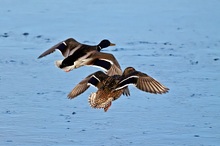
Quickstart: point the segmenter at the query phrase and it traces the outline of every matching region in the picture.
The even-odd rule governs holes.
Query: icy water
[[[173,1],[153,0],[123,1],[110,1],[92,0],[88,2],[76,0],[54,1],[50,0],[30,1],[2,0],[0,7],[0,49],[1,53],[0,64],[0,146],[7,146],[36,146],[66,146],[70,145],[89,146],[118,146],[131,145],[166,146],[170,145],[177,146],[218,146],[220,142],[220,56],[220,1],[215,0],[205,1]],[[104,52],[113,53],[123,68],[130,66],[148,74],[170,88],[170,92],[163,95],[154,95],[142,92],[130,85],[131,97],[122,96],[114,102],[108,112],[104,114],[103,110],[93,109],[88,105],[88,95],[97,90],[92,87],[74,100],[70,100],[66,97],[73,87],[90,73],[98,70],[97,68],[83,67],[66,73],[55,67],[54,61],[63,58],[58,51],[40,60],[36,58],[45,50],[68,37],[72,37],[83,43],[94,45],[106,38],[117,45],[104,49]]]

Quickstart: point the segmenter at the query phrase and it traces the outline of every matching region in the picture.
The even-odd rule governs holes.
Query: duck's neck
[[[98,45],[97,48],[98,51],[100,52],[102,48],[100,48],[102,47]]]

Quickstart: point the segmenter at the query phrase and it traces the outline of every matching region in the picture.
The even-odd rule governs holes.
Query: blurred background
[[[220,62],[220,9],[219,11],[220,1],[216,0],[204,1],[194,0],[166,1],[162,0],[112,1],[91,0],[86,2],[79,0],[52,1],[1,0],[0,11],[0,139],[0,145],[47,146],[69,145],[102,146],[142,145],[161,146],[170,145],[177,146],[217,146],[220,142],[220,93],[218,85],[220,84],[219,68]],[[63,58],[58,51],[42,59],[36,59],[40,54],[59,42],[72,37],[80,42],[91,45],[96,45],[103,39],[108,39],[117,46],[106,48],[102,51],[114,54],[123,69],[130,66],[148,74],[170,88],[170,92],[164,95],[154,95],[142,92],[134,87],[130,86],[131,96],[127,97],[123,96],[114,102],[106,114],[102,110],[92,109],[88,104],[88,96],[97,89],[91,88],[74,100],[67,99],[67,95],[75,85],[88,75],[98,70],[97,68],[83,67],[66,73],[55,67],[54,61]]]

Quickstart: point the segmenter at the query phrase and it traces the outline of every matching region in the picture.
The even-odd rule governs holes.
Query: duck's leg
[[[109,103],[104,109],[105,112],[107,112],[107,111],[110,107],[112,103],[113,102],[109,102]]]

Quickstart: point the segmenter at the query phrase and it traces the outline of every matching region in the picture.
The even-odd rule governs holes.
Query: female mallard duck
[[[105,53],[101,53],[100,50],[109,46],[113,46],[116,45],[112,43],[108,40],[102,40],[98,45],[94,46],[86,45],[87,44],[82,44],[78,42],[74,39],[70,38],[66,40],[57,44],[40,55],[38,58],[41,58],[49,54],[54,52],[57,48],[65,58],[66,59],[62,60],[56,61],[56,66],[62,69],[67,72],[68,72],[76,68],[86,65],[99,67],[106,71],[109,75],[117,74],[121,74],[122,72],[120,68],[119,64],[115,58],[112,54]]]
[[[109,76],[102,72],[103,71],[98,71],[88,76],[78,84],[76,86],[69,94],[68,96],[70,99],[74,98],[85,91],[85,90],[89,88],[90,84],[98,88],[97,92],[91,94],[89,98],[89,103],[91,107],[96,108],[104,108],[105,113],[109,108],[110,107],[112,102],[120,97],[122,93],[124,93],[128,85],[132,84],[136,86],[139,89],[143,91],[156,94],[160,94],[168,92],[169,88],[166,87],[151,77],[144,73],[137,71],[132,67],[127,67],[124,71],[122,75],[117,75]],[[124,94],[127,96],[130,94]]]

